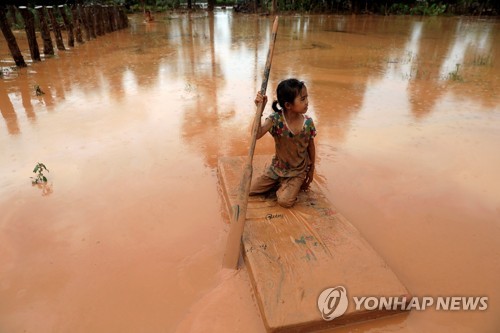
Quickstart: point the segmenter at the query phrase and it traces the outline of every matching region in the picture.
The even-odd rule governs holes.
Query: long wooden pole
[[[253,157],[256,145],[257,135],[261,122],[261,117],[264,107],[263,103],[258,103],[257,109],[253,124],[249,151],[246,163],[243,172],[242,178],[239,185],[238,191],[238,195],[236,203],[232,208],[231,223],[223,263],[223,268],[237,269],[243,231],[245,221],[253,169]],[[267,87],[277,32],[278,26],[278,16],[276,16],[274,21],[270,43],[260,93],[265,96]]]

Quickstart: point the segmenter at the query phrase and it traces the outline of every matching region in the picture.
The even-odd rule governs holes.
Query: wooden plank
[[[297,202],[290,210],[278,205],[274,194],[253,196],[249,199],[242,245],[242,253],[250,275],[255,295],[266,327],[270,332],[287,331],[300,332],[338,326],[397,313],[401,310],[389,311],[356,309],[351,297],[356,296],[392,297],[409,296],[408,292],[393,272],[366,241],[353,225],[342,216],[326,198],[314,182],[309,192],[301,192]],[[238,181],[245,161],[245,157],[224,157],[219,160],[218,169],[221,188],[229,213],[234,203],[237,193]],[[323,320],[317,304],[318,297],[324,289],[344,285],[348,294],[349,304],[345,314],[330,321]],[[254,177],[258,176],[271,160],[271,156],[254,156]]]

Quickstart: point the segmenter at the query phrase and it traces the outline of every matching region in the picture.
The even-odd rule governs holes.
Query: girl
[[[262,175],[253,181],[250,191],[250,195],[264,193],[279,185],[276,193],[278,204],[287,208],[293,206],[301,189],[307,190],[313,179],[315,158],[315,150],[314,139],[316,131],[312,118],[305,115],[308,108],[308,98],[307,89],[304,83],[295,79],[288,79],[279,83],[277,90],[277,100],[273,102],[272,107],[274,111],[263,123],[258,130],[257,139],[261,138],[268,130],[275,140],[275,154],[269,167]],[[256,105],[261,102],[266,106],[268,96],[262,96],[259,91],[255,100]]]

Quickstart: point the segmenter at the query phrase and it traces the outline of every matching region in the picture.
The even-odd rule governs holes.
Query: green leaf
[[[44,175],[43,177],[43,181],[46,182],[47,182],[47,179]]]

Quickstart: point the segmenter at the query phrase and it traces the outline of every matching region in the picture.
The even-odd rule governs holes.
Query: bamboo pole
[[[231,223],[223,263],[223,268],[237,269],[241,243],[241,238],[243,233],[251,182],[253,170],[252,166],[257,137],[258,130],[260,126],[262,113],[264,107],[263,103],[258,103],[257,109],[253,124],[249,152],[238,190],[238,195],[236,205],[232,207]],[[274,21],[270,43],[260,92],[265,95],[267,87],[276,37],[278,26],[278,16],[276,16]]]

